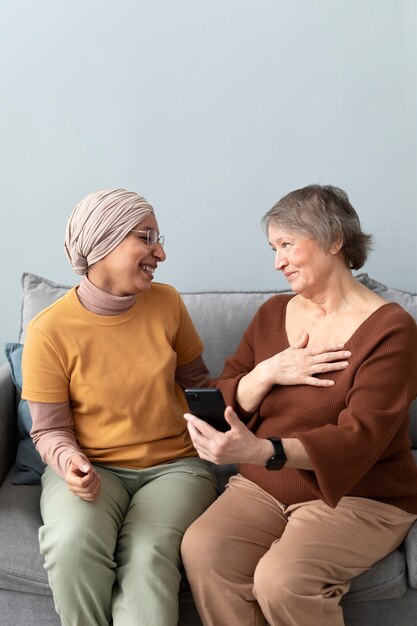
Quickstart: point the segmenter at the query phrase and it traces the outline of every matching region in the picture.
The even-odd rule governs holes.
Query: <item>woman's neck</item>
[[[362,307],[362,300],[366,298],[366,294],[370,292],[362,286],[352,275],[351,271],[342,266],[341,270],[335,267],[321,282],[312,289],[303,291],[298,294],[302,298],[297,298],[300,302],[308,314],[320,318],[333,315],[337,315],[343,312],[355,311],[358,307]]]
[[[131,308],[136,301],[136,295],[117,296],[109,293],[101,289],[95,285],[85,276],[77,289],[77,296],[83,306],[89,311],[99,315],[117,315],[122,313]]]

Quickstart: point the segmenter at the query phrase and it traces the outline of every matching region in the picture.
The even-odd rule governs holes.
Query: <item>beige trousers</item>
[[[400,544],[417,516],[407,513],[396,507],[365,498],[344,497],[334,510],[320,500],[285,506],[252,482],[239,475],[232,478],[224,494],[199,518],[188,529],[182,542],[182,556],[199,613],[205,626],[292,626],[342,626],[344,622],[340,601],[349,589],[351,579],[368,569]]]

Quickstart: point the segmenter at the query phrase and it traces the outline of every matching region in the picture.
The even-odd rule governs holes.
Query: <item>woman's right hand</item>
[[[99,494],[101,486],[100,477],[94,467],[80,454],[74,454],[71,458],[69,465],[65,474],[65,480],[70,491],[76,496],[87,501],[91,502],[95,500]]]
[[[328,387],[334,384],[333,380],[314,377],[315,375],[345,369],[349,364],[347,360],[351,355],[351,351],[345,351],[343,343],[312,348],[307,347],[308,333],[304,333],[294,345],[266,360],[258,365],[262,377],[271,387],[276,384],[283,385],[296,385],[303,384]]]
[[[236,399],[240,406],[247,412],[253,412],[274,385],[299,385],[304,384],[325,387],[333,386],[334,381],[330,379],[318,378],[314,375],[345,369],[349,365],[347,359],[351,356],[351,352],[344,350],[344,344],[338,344],[312,348],[306,347],[308,342],[308,333],[303,333],[299,340],[292,346],[259,363],[253,370],[241,379],[238,386]]]

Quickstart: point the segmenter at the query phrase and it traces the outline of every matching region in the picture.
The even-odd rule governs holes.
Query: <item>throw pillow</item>
[[[72,287],[55,283],[42,277],[29,273],[23,273],[21,280],[23,291],[23,296],[21,312],[21,323],[19,337],[19,342],[22,343],[24,342],[26,327],[28,323],[35,315],[61,297]]]
[[[417,294],[399,289],[389,287],[369,277],[366,286],[370,289],[375,292],[383,298],[388,301],[396,302],[402,306],[417,322]]]
[[[13,481],[14,484],[26,484],[31,485],[40,483],[40,480],[45,468],[45,465],[36,449],[30,436],[30,432],[32,425],[32,421],[27,401],[22,399],[20,396],[23,384],[21,363],[22,359],[23,345],[16,343],[6,343],[5,348],[6,355],[10,366],[13,380],[19,395],[18,414],[17,413],[18,426],[21,437],[18,447],[16,459],[16,472]]]

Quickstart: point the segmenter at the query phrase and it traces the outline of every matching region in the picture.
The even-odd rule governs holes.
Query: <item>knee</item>
[[[199,517],[187,530],[184,535],[181,546],[181,552],[183,564],[188,572],[208,571],[214,564],[218,560],[217,555],[222,552],[222,533],[214,526],[206,525]]]
[[[46,563],[49,567],[56,566],[62,566],[72,571],[75,569],[82,568],[92,562],[100,562],[101,560],[109,558],[113,561],[113,557],[110,546],[103,545],[93,528],[89,528],[81,530],[74,524],[63,524],[58,528],[50,528],[46,526],[41,527],[39,534],[39,539],[41,551],[45,556]]]
[[[118,549],[117,554],[118,567],[120,571],[125,565],[137,571],[148,572],[159,571],[172,566],[178,569],[179,561],[179,546],[175,541],[171,544],[163,538],[147,537],[142,536],[136,538],[136,541],[129,542],[129,550],[122,550]]]
[[[261,606],[275,604],[284,606],[289,598],[293,598],[301,595],[306,592],[305,578],[303,574],[302,568],[297,568],[293,561],[270,559],[267,553],[259,562],[255,570],[253,592],[258,602]]]
[[[259,562],[255,570],[253,584],[253,593],[259,604],[262,606],[265,598],[275,597],[280,586],[280,582],[274,577],[269,567],[266,566],[265,558],[262,558]]]

